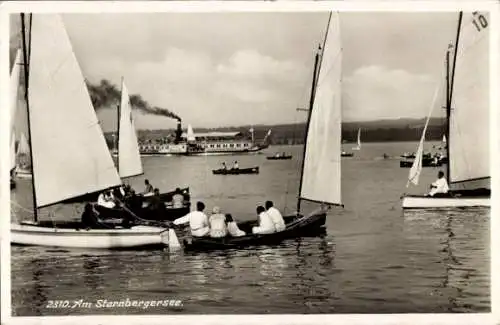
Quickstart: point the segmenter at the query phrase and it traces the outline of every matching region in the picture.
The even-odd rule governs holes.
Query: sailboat
[[[15,120],[17,110],[18,100],[18,89],[20,77],[21,52],[18,48],[14,62],[11,73],[10,78],[10,85],[11,89],[10,98],[10,114],[11,118],[10,137],[10,188],[13,189],[17,186],[14,178],[16,166],[16,145]]]
[[[450,183],[450,194],[437,197],[409,195],[403,197],[402,205],[404,209],[421,208],[490,207],[490,179],[491,175],[489,163],[489,80],[488,69],[484,68],[484,64],[488,61],[488,22],[486,16],[478,12],[464,14],[459,12],[457,33],[454,48],[454,60],[451,68],[447,63],[446,102],[447,122],[448,126],[447,135],[447,155],[449,163],[446,171],[447,179]]]
[[[207,250],[242,247],[261,244],[277,243],[288,238],[299,237],[316,232],[325,224],[327,212],[333,206],[341,206],[341,105],[342,50],[340,40],[340,25],[338,13],[331,13],[329,19],[328,26],[321,54],[317,53],[315,59],[312,88],[308,112],[308,117],[300,180],[299,195],[297,203],[297,214],[284,217],[286,225],[285,230],[267,235],[257,235],[251,234],[251,223],[247,222],[240,224],[239,228],[248,234],[241,237],[220,239],[212,238],[193,238],[184,241],[185,250]],[[301,213],[301,201],[307,201],[321,205],[318,209],[307,215]]]
[[[21,133],[20,139],[16,153],[16,168],[15,173],[17,178],[32,178],[31,163],[30,155],[31,155],[30,151],[30,147],[27,139],[24,133]]]
[[[356,150],[357,151],[361,150],[361,128],[358,129],[357,140],[357,146],[352,148],[352,150]]]
[[[117,140],[118,146],[117,163],[119,175],[122,180],[144,174],[142,162],[140,155],[138,142],[134,120],[132,114],[132,107],[128,90],[122,77],[121,88],[121,99],[117,111],[118,131]],[[164,220],[173,220],[190,212],[189,192],[189,188],[180,189],[185,199],[184,207],[179,208],[174,208],[167,205],[167,214],[163,216]],[[98,210],[104,218],[108,217],[110,218],[118,214],[124,213],[123,209],[117,208],[111,209],[100,206],[96,206]],[[171,201],[175,191],[159,194],[162,201]],[[150,220],[146,211],[134,211],[135,214],[139,214],[142,219]],[[147,207],[152,197],[142,197],[143,203],[143,207]]]
[[[67,199],[116,187],[121,185],[121,180],[108,149],[80,69],[67,34],[61,16],[53,14],[45,14],[34,17],[31,13],[28,20],[21,14],[25,84],[25,98],[28,112],[29,138],[33,163],[33,199],[34,205],[33,220],[19,223],[11,223],[11,244],[72,248],[99,249],[126,249],[161,246],[180,247],[174,232],[161,227],[139,226],[128,228],[112,227],[105,229],[86,229],[78,222],[38,221],[38,210],[63,202]],[[74,145],[66,146],[69,138]],[[29,29],[25,28],[28,21]]]

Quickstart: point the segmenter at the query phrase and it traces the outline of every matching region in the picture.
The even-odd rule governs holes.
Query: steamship
[[[195,134],[190,124],[184,133],[179,120],[173,139],[166,138],[154,143],[139,143],[139,150],[142,155],[228,155],[233,154],[256,153],[268,147],[269,147],[269,138],[271,134],[271,128],[267,133],[264,139],[259,143],[255,143],[253,127],[250,130],[250,137],[241,132],[218,132],[196,133]]]

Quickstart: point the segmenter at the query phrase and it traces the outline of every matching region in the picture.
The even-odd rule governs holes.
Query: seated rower
[[[152,185],[150,183],[148,179],[146,179],[145,182],[145,190],[142,192],[143,196],[152,196],[154,193],[154,189]]]
[[[438,178],[435,182],[430,185],[431,190],[430,191],[426,196],[442,196],[449,193],[449,188],[447,182],[447,181],[444,177],[444,172],[440,171],[438,173]]]
[[[182,208],[184,205],[184,197],[180,188],[176,188],[175,192],[172,198],[172,207],[175,208]]]
[[[226,166],[225,162],[222,162],[222,168],[223,170],[227,170],[227,166]]]
[[[246,234],[244,231],[240,230],[237,224],[234,220],[231,214],[226,214],[225,218],[227,223],[227,229],[229,234],[233,237],[238,237],[245,236]]]
[[[91,229],[102,229],[111,228],[106,225],[102,223],[102,221],[98,218],[98,214],[99,214],[94,208],[92,204],[88,203],[85,206],[84,211],[81,217],[81,222],[84,228]]]
[[[255,227],[252,228],[252,233],[255,234],[270,234],[275,232],[276,230],[274,226],[274,224],[271,218],[263,206],[258,206],[256,210],[258,215],[259,221],[259,226]]]
[[[237,169],[235,170],[239,169],[239,165],[237,161],[235,161],[233,167],[233,169]]]
[[[210,230],[209,225],[208,218],[203,211],[205,207],[204,203],[199,201],[196,205],[197,210],[191,212],[184,216],[173,221],[174,225],[180,225],[188,223],[190,227],[191,231],[191,235],[195,237],[202,237],[208,235]]]
[[[214,207],[212,213],[213,214],[209,217],[210,231],[210,237],[215,238],[221,238],[226,236],[227,234],[227,229],[226,224],[225,215],[221,213],[221,211],[219,207]]]
[[[265,206],[267,213],[270,217],[274,225],[277,232],[282,231],[286,228],[284,219],[278,209],[273,206],[273,202],[271,201],[266,201]]]
[[[113,209],[115,206],[115,202],[114,204],[113,200],[109,194],[109,192],[105,192],[107,191],[103,192],[98,196],[98,199],[97,204],[101,206],[105,207],[109,209]]]

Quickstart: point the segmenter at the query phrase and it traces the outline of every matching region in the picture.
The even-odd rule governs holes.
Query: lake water
[[[405,151],[416,151],[416,143],[367,144],[352,158],[342,158],[342,198],[345,208],[333,208],[327,217],[327,236],[288,241],[277,247],[198,254],[172,253],[165,251],[111,252],[61,250],[36,247],[12,247],[12,309],[15,316],[99,314],[129,314],[320,313],[373,313],[490,312],[490,209],[483,209],[431,212],[402,212],[400,197],[405,191],[415,193],[424,192],[437,175],[438,168],[424,168],[419,187],[407,190],[405,186],[409,169],[399,168],[398,158],[381,160],[383,153],[396,157]],[[145,175],[129,181],[140,191],[145,177],[162,190],[190,186],[193,201],[203,200],[209,210],[216,204],[239,220],[255,218],[255,207],[270,198],[284,212],[295,211],[301,153],[301,147],[270,147],[264,154],[254,155],[200,157],[143,157]],[[182,307],[166,307],[96,308],[97,300],[116,301],[127,298],[131,300],[182,300]],[[30,219],[31,186],[29,181],[19,180],[17,189],[12,192],[14,218]],[[210,172],[223,162],[230,163],[237,159],[241,167],[260,166],[260,175],[215,176]],[[50,218],[80,218],[74,206],[52,208]],[[72,307],[74,301],[83,300],[84,304],[75,308],[47,308],[50,300],[68,300]],[[275,151],[286,151],[293,154],[293,160],[269,161],[264,158]],[[41,210],[42,218],[49,218],[49,212]],[[305,212],[316,207],[304,205]],[[352,145],[345,145],[345,150],[350,151]]]

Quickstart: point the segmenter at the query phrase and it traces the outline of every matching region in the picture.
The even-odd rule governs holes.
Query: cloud
[[[424,117],[430,106],[437,84],[440,80],[428,75],[422,75],[411,73],[405,70],[397,69],[391,69],[381,66],[372,65],[360,67],[356,70],[344,80],[343,121],[358,120],[391,119],[402,117],[419,118]],[[439,114],[439,110],[434,110],[434,115]]]
[[[94,76],[91,80],[95,82],[106,77],[117,84],[123,74],[130,93],[140,93],[142,97],[153,105],[167,108],[180,116],[185,123],[190,123],[194,126],[213,126],[247,124],[272,123],[293,112],[300,99],[296,96],[303,88],[303,81],[310,74],[309,69],[299,62],[291,60],[279,60],[262,54],[255,50],[243,50],[235,52],[227,60],[217,63],[208,53],[177,48],[167,48],[163,60],[124,64],[116,60],[102,60],[86,66],[85,74]],[[175,122],[136,113],[137,127],[144,128],[164,127]],[[115,122],[107,121],[108,117],[114,119],[113,115],[108,113],[100,113],[104,128],[112,128]]]

